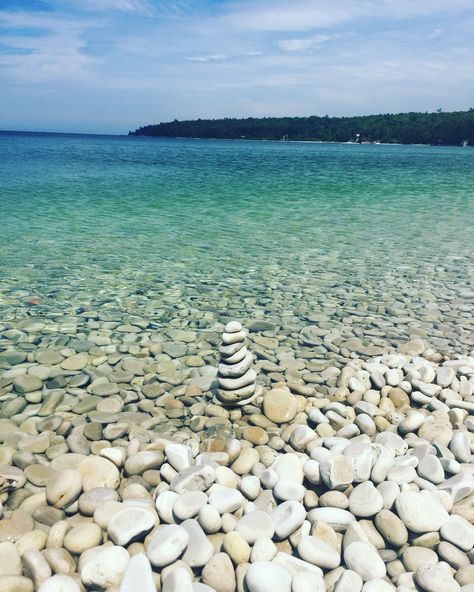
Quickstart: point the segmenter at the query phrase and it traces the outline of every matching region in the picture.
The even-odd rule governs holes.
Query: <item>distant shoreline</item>
[[[439,110],[433,113],[414,112],[393,114],[388,113],[384,114],[344,117],[315,116],[303,117],[284,117],[200,119],[181,121],[177,120],[142,126],[128,133],[132,136],[170,137],[261,140],[314,142],[441,145],[474,145],[474,108],[465,111],[443,112]]]
[[[56,132],[36,131],[14,130],[0,130],[0,136],[38,136],[71,137],[108,138],[121,139],[129,139],[133,140],[134,138],[156,140],[176,140],[199,141],[218,141],[241,142],[264,142],[280,144],[319,144],[328,145],[332,144],[337,145],[380,146],[402,146],[449,147],[462,147],[456,144],[439,144],[417,143],[383,142],[349,142],[325,140],[294,140],[290,139],[286,140],[270,139],[236,138],[200,137],[168,136],[157,136],[134,134],[106,134],[78,132]],[[466,148],[473,148],[474,146],[467,145]]]

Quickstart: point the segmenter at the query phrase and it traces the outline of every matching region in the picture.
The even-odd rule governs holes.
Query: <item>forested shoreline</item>
[[[165,122],[144,126],[129,132],[130,136],[173,137],[231,139],[309,141],[344,142],[372,142],[414,144],[457,145],[467,141],[470,146],[474,145],[474,108],[467,111],[423,113],[416,112],[349,117],[312,116],[308,117],[284,117],[203,119]]]

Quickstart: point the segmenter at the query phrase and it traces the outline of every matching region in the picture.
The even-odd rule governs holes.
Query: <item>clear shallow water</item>
[[[415,146],[374,146],[31,135],[0,135],[0,303],[5,321],[28,315],[47,316],[71,315],[89,307],[111,307],[161,323],[205,325],[221,315],[276,319],[289,329],[309,323],[328,323],[329,330],[350,326],[371,341],[385,345],[419,334],[434,338],[433,344],[468,349],[471,324],[474,203],[474,149]],[[460,334],[466,343],[456,341]]]

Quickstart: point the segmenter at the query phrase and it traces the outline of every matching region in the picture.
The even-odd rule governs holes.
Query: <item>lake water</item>
[[[370,353],[420,336],[436,350],[467,352],[473,348],[474,152],[471,148],[411,146],[314,144],[271,142],[181,140],[90,136],[0,135],[0,292],[1,320],[12,325],[32,316],[81,327],[89,310],[143,320],[157,326],[209,328],[217,321],[231,318],[267,320],[280,328],[288,347],[312,344],[322,358],[328,350],[316,344],[326,337],[360,339]]]

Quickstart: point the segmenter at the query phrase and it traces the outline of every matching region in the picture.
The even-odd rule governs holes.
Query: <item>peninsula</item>
[[[369,142],[446,145],[474,145],[474,108],[467,111],[423,113],[417,112],[348,117],[311,116],[307,117],[286,117],[203,119],[165,122],[144,126],[129,132],[130,136],[176,137],[197,138],[307,141],[340,142]]]

